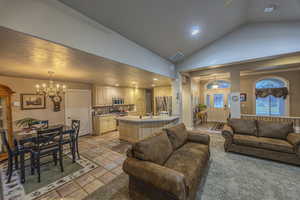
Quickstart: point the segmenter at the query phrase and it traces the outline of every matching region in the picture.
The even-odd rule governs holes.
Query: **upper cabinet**
[[[112,105],[112,99],[115,98],[123,98],[124,100],[124,104],[135,104],[134,97],[134,90],[136,89],[130,88],[125,88],[106,86],[94,86],[93,89],[93,105],[96,106],[101,106]]]

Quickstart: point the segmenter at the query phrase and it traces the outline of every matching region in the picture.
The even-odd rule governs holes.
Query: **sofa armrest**
[[[225,137],[233,137],[234,133],[233,128],[227,124],[225,124],[222,130],[222,135]]]
[[[127,158],[123,165],[123,170],[129,175],[141,180],[146,183],[150,184],[153,186],[174,196],[180,200],[185,200],[187,195],[187,190],[185,178],[183,174],[174,170],[156,164],[151,162],[145,161],[141,161],[134,158]]]
[[[300,134],[294,133],[290,133],[289,135],[288,133],[287,140],[290,144],[291,143],[296,149],[299,145],[300,147]]]
[[[225,139],[224,147],[225,151],[228,151],[228,149],[231,145],[233,142],[233,138],[234,132],[231,126],[230,126],[226,124],[225,124],[222,130],[222,135]]]
[[[206,134],[202,134],[198,132],[194,131],[187,131],[188,135],[188,141],[200,143],[208,145],[210,144],[210,136]]]

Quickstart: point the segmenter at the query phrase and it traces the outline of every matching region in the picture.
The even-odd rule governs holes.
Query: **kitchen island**
[[[144,116],[141,118],[138,116],[127,116],[125,117],[121,117],[115,118],[118,120],[119,124],[119,136],[121,140],[124,140],[129,142],[134,143],[149,137],[153,136],[154,134],[159,132],[164,128],[177,124],[179,120],[179,117],[175,116],[154,116],[152,117],[148,116]]]

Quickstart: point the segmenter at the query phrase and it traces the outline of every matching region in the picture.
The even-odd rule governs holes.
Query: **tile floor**
[[[83,199],[93,192],[111,181],[123,172],[122,167],[123,162],[126,158],[126,152],[130,145],[130,144],[119,140],[118,137],[119,137],[118,132],[113,132],[100,136],[84,136],[79,139],[79,146],[80,154],[86,158],[94,162],[99,165],[97,168],[78,178],[69,182],[54,190],[38,198],[39,200],[66,199],[78,200]]]

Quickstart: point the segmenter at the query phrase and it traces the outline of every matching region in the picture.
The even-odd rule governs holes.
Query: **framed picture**
[[[247,94],[245,93],[241,93],[240,96],[240,101],[242,102],[246,102],[247,100]]]
[[[23,110],[40,109],[45,109],[46,107],[46,99],[44,94],[41,95],[37,94],[21,94],[21,109]]]

